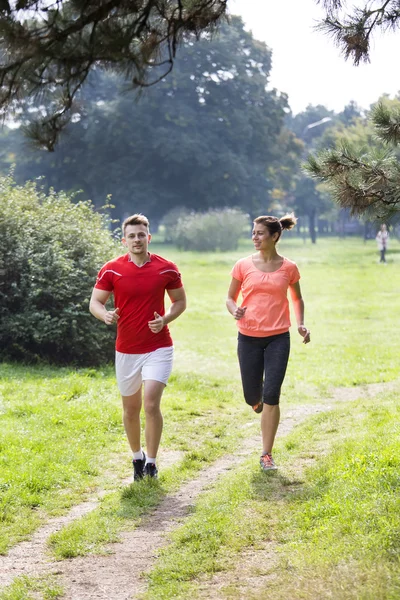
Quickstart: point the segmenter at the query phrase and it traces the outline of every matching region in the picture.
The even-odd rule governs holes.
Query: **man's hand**
[[[154,312],[154,315],[155,319],[151,321],[147,322],[150,329],[153,333],[158,333],[163,329],[165,325],[164,320],[165,319],[156,312]]]
[[[119,308],[114,309],[116,310],[109,311],[105,311],[104,317],[104,321],[107,325],[111,325],[117,322],[120,317],[119,312]]]
[[[308,343],[311,341],[310,338],[310,330],[309,330],[303,325],[301,326],[299,326],[298,329],[299,334],[303,337],[303,343],[307,344]]]

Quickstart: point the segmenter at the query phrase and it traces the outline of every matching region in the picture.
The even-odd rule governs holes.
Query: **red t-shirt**
[[[154,320],[154,311],[163,317],[165,313],[164,300],[166,290],[176,289],[182,287],[181,276],[175,264],[155,254],[149,254],[150,260],[139,268],[131,259],[128,253],[105,264],[99,272],[96,283],[95,288],[114,293],[114,306],[119,308],[119,318],[117,328],[116,350],[121,353],[132,354],[142,354],[153,351],[159,348],[172,346],[173,343],[167,325],[157,335],[151,331],[148,325],[149,320]]]

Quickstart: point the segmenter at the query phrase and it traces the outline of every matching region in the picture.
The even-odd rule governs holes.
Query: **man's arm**
[[[177,289],[167,290],[167,292],[171,301],[171,305],[165,315],[163,316],[158,315],[158,313],[154,312],[155,319],[149,322],[149,327],[153,333],[158,333],[162,330],[164,326],[171,322],[181,315],[186,310],[186,296],[184,288],[182,287]]]
[[[92,294],[90,302],[89,309],[92,315],[98,319],[109,325],[117,322],[119,318],[119,309],[117,308],[111,311],[108,311],[105,306],[105,305],[111,294],[112,293],[107,291],[93,288]]]

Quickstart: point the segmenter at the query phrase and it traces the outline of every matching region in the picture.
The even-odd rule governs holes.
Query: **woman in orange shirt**
[[[298,220],[291,214],[280,219],[270,216],[261,216],[255,219],[252,235],[256,253],[239,260],[234,266],[226,304],[229,311],[237,321],[238,331],[238,355],[244,395],[246,401],[256,413],[261,413],[261,425],[263,448],[260,464],[264,471],[277,469],[271,454],[280,418],[279,398],[288,362],[290,347],[290,319],[287,292],[289,288],[299,331],[304,343],[310,342],[310,332],[304,324],[304,305],[299,284],[300,274],[295,263],[278,254],[276,247],[283,230],[292,229]],[[240,292],[242,297],[242,303],[238,307],[237,300]]]

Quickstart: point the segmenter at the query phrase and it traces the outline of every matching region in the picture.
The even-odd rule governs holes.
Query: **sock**
[[[146,462],[145,464],[151,463],[155,464],[156,462],[156,458],[146,457]]]
[[[133,460],[142,460],[144,458],[144,454],[141,448],[140,451],[136,452],[133,452]]]

